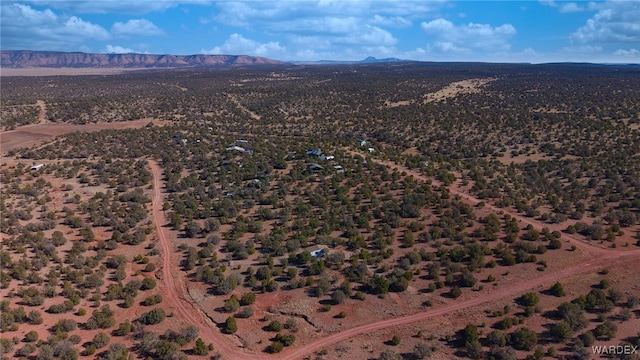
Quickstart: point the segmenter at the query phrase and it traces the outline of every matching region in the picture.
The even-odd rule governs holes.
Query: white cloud
[[[573,2],[569,2],[571,3],[566,3],[561,6],[560,5],[559,11],[565,13],[578,12],[585,11],[588,9],[586,8],[580,7],[579,5]]]
[[[396,45],[397,39],[393,37],[393,35],[387,31],[375,26],[366,26],[361,29],[355,29],[352,34],[341,37],[335,39],[333,43],[338,44],[345,44],[367,46],[369,45],[384,46]]]
[[[387,17],[376,14],[369,22],[370,24],[374,25],[387,26],[391,27],[400,28],[410,27],[412,24],[412,22],[404,17],[398,16]]]
[[[257,21],[267,21],[276,17],[279,12],[284,9],[279,6],[283,2],[271,8],[263,8],[250,6],[251,4],[243,2],[229,1],[231,2],[223,2],[217,5],[221,11],[211,20],[227,25],[241,27],[250,27],[254,18]]]
[[[108,53],[122,54],[129,53],[136,53],[136,51],[130,48],[126,48],[121,46],[108,44],[105,48],[105,52]]]
[[[408,28],[417,16],[424,16],[443,5],[439,2],[428,2],[413,0],[400,2],[390,0],[360,1],[333,1],[329,0],[309,1],[282,0],[277,2],[269,1],[225,1],[216,4],[219,11],[200,21],[204,23],[211,21],[243,28],[253,32],[259,32],[272,38],[282,39],[277,45],[289,51],[268,51],[281,59],[310,59],[315,55],[319,59],[329,59],[333,58],[359,60],[371,55],[384,56],[377,51],[384,51],[384,54],[391,54],[399,41],[388,29],[395,28]],[[241,38],[227,40],[225,44],[214,47],[213,52],[229,51],[239,49],[246,51],[254,46],[249,47],[231,46],[230,41],[242,44]]]
[[[278,43],[280,42],[272,42],[262,43],[246,38],[239,34],[234,33],[221,46],[216,46],[209,50],[202,49],[200,53],[207,54],[240,54],[267,57],[276,57],[281,58],[282,53],[287,50]]]
[[[470,49],[461,47],[455,45],[451,42],[445,41],[446,42],[436,41],[436,42],[427,46],[427,50],[431,52],[435,51],[436,52],[448,53],[461,54],[470,54]]]
[[[320,56],[315,50],[311,49],[303,49],[296,52],[295,57],[296,60],[305,61],[314,61],[322,58]]]
[[[154,23],[146,19],[142,18],[143,19],[131,19],[125,23],[117,22],[112,26],[111,31],[114,35],[121,36],[146,36],[163,35],[164,33],[161,29],[157,27]]]
[[[556,2],[553,0],[539,0],[539,3],[546,6],[556,7],[558,6]]]
[[[600,3],[591,6],[598,9],[597,13],[571,35],[571,40],[580,43],[640,43],[640,2],[610,1],[612,2]]]
[[[627,50],[623,49],[619,49],[614,52],[615,57],[616,56],[625,57],[631,58],[640,59],[640,51],[634,48]]]
[[[202,21],[216,21],[228,25],[248,28],[265,27],[275,31],[284,31],[295,23],[307,23],[311,21],[319,22],[323,19],[356,17],[360,20],[368,19],[368,23],[372,25],[403,27],[409,26],[412,19],[421,18],[443,7],[447,2],[443,0],[433,1],[411,0],[398,1],[394,0],[379,0],[337,1],[282,0],[278,1],[222,1],[215,3],[218,10],[211,18]],[[313,27],[307,30],[314,31]]]
[[[107,30],[100,26],[84,20],[76,16],[64,16],[55,14],[51,9],[37,10],[27,5],[18,4],[3,5],[1,9],[0,28],[1,32],[3,49],[33,49],[56,50],[72,50],[86,41],[101,41],[108,40],[111,36]]]
[[[27,5],[17,4],[13,4],[6,6],[2,6],[3,24],[6,20],[10,24],[17,23],[21,23],[27,26],[45,25],[49,23],[55,22],[58,20],[58,16],[49,9],[42,11],[36,10]]]
[[[91,36],[94,40],[105,40],[110,38],[109,33],[102,27],[96,24],[84,21],[82,19],[75,16],[70,16],[64,23],[63,27],[59,29],[61,33],[70,35],[75,36],[81,34],[85,37]]]
[[[543,5],[558,8],[558,11],[562,13],[569,13],[576,12],[591,11],[595,10],[599,7],[599,3],[593,2],[584,3],[582,6],[575,2],[564,2],[558,3],[553,0],[540,0],[539,3]]]
[[[283,0],[279,1],[218,1],[211,15],[199,18],[201,24],[215,23],[242,28],[254,33],[259,33],[274,39],[282,39],[280,45],[290,51],[280,55],[280,59],[306,59],[314,55],[326,59],[332,58],[359,60],[371,55],[382,56],[371,52],[382,48],[387,53],[394,50],[400,39],[393,35],[392,30],[410,28],[417,19],[425,18],[445,6],[446,1],[398,0],[354,0],[346,1],[324,0]],[[334,49],[332,54],[328,49]]]
[[[305,34],[332,35],[330,34],[351,34],[360,28],[364,28],[364,25],[361,20],[355,17],[347,17],[328,16],[324,17],[312,17],[303,19],[285,20],[265,26],[271,31],[276,32],[293,32]]]
[[[397,57],[398,55],[398,51],[395,47],[381,46],[366,46],[362,48],[366,51],[366,54],[375,55],[376,58],[384,58]]]
[[[378,27],[372,26],[367,26],[368,31],[360,37],[360,43],[369,44],[376,44],[386,46],[390,45],[394,45],[397,43],[397,39],[389,32]]]
[[[579,46],[568,46],[563,48],[562,51],[566,53],[581,54],[586,54],[601,53],[603,50],[602,46],[586,45],[581,45]]]
[[[131,14],[145,14],[151,12],[158,12],[182,5],[192,4],[207,5],[214,3],[214,0],[140,0],[136,1],[126,0],[34,0],[23,0],[23,2],[29,3],[40,6],[47,6],[56,9],[62,9],[82,13],[108,13]]]
[[[297,48],[307,48],[310,50],[312,49],[321,50],[330,48],[332,44],[330,40],[326,37],[320,36],[308,36],[292,35],[288,37],[288,42],[293,46]]]
[[[431,49],[448,52],[463,52],[464,49],[469,49],[473,48],[485,50],[508,50],[510,47],[509,39],[516,34],[516,29],[510,24],[505,24],[495,27],[488,24],[483,24],[469,23],[465,25],[455,25],[451,21],[441,18],[426,22],[422,22],[421,28],[433,42],[429,45]]]

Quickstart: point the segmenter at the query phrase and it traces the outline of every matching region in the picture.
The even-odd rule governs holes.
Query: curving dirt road
[[[636,250],[625,253],[612,252],[605,256],[597,258],[585,264],[578,265],[551,273],[547,273],[537,278],[472,299],[451,304],[444,307],[430,310],[410,315],[377,322],[349,329],[315,340],[297,348],[290,349],[290,351],[283,352],[279,359],[288,360],[300,359],[307,355],[320,350],[325,347],[348,339],[354,336],[372,332],[396,326],[404,325],[433,318],[476,306],[510,297],[541,285],[551,284],[563,278],[598,269],[608,264],[614,260],[618,262],[629,261],[637,261],[640,256],[640,250]]]
[[[609,250],[592,246],[578,239],[562,234],[565,239],[585,250],[585,255],[591,256],[583,263],[557,271],[547,273],[530,280],[500,289],[494,292],[464,301],[456,302],[446,306],[410,315],[381,321],[356,327],[287,348],[276,356],[279,360],[297,360],[331,345],[347,340],[354,336],[396,326],[404,325],[433,318],[472,307],[514,296],[533,288],[553,283],[567,277],[599,269],[613,262],[640,261],[640,249],[623,252]],[[201,337],[205,340],[213,342],[217,350],[227,359],[275,359],[275,355],[246,353],[241,347],[233,345],[228,337],[222,334],[206,317],[199,308],[185,297],[186,289],[181,277],[173,278],[171,261],[172,247],[163,230],[164,217],[162,212],[161,177],[162,170],[156,161],[149,160],[153,176],[154,197],[153,202],[153,218],[162,250],[162,263],[163,280],[167,293],[166,304],[173,307],[180,316],[199,328]],[[476,203],[480,201],[460,191],[450,191],[460,195],[468,201]],[[540,227],[541,225],[534,220],[522,217],[521,221]],[[424,175],[411,171],[412,175],[425,179]],[[394,167],[402,168],[394,164]]]

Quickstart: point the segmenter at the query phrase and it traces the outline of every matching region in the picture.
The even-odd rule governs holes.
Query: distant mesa
[[[406,61],[396,58],[388,58],[378,59],[374,57],[370,56],[359,62],[364,63],[372,63],[391,62],[401,62]]]
[[[294,63],[303,64],[360,64],[381,63],[409,62],[413,60],[406,60],[395,58],[387,58],[379,59],[373,56],[369,56],[364,59],[357,61],[328,60],[310,61],[300,61]]]
[[[39,51],[19,50],[2,50],[0,54],[0,66],[8,68],[36,68],[40,67],[53,68],[166,68],[189,67],[226,66],[269,65],[281,65],[287,63],[267,58],[242,55],[206,55],[202,54],[190,55],[162,55],[131,53],[123,54],[105,54],[74,52]]]

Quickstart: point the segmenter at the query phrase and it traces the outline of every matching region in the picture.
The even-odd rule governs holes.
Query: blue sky
[[[75,51],[104,53],[197,54],[245,54],[287,61],[338,60],[360,60],[368,56],[427,61],[551,62],[559,61],[640,63],[640,1],[509,1],[319,0],[237,1],[193,0],[28,0],[21,1],[1,0],[0,49]]]

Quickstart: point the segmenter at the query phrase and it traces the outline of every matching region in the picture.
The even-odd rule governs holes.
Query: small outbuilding
[[[312,163],[308,165],[309,170],[310,170],[315,173],[318,172],[322,171],[324,168],[320,165],[316,163]]]
[[[231,146],[225,149],[228,151],[236,151],[244,153],[246,150],[242,147],[235,145],[233,146]]]
[[[322,156],[322,154],[321,150],[317,149],[314,149],[306,151],[307,156],[308,155],[317,157]]]
[[[329,250],[328,246],[324,245],[316,245],[312,247],[308,249],[308,250],[313,257],[318,258],[323,256],[329,252]]]

